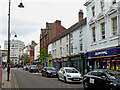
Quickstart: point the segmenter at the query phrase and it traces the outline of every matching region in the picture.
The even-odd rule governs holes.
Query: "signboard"
[[[65,56],[64,61],[67,61],[69,59],[66,57]]]
[[[118,55],[120,52],[120,48],[116,47],[116,48],[109,49],[97,51],[95,52],[88,52],[87,55],[88,58],[95,57],[100,57],[104,56],[102,57],[107,56]]]

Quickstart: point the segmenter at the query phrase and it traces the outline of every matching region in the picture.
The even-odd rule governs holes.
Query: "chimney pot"
[[[78,17],[79,23],[83,18],[83,14],[84,16],[83,10],[80,9],[79,14],[78,12]]]

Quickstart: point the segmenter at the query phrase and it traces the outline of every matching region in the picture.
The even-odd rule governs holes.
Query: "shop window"
[[[116,70],[120,70],[120,60],[117,60],[116,63]]]

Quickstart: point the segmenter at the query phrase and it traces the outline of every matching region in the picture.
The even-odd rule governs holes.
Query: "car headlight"
[[[71,77],[71,75],[67,75],[67,77]]]

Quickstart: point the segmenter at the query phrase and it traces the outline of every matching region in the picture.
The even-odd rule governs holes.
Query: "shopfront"
[[[114,47],[116,48],[112,48],[98,51],[90,52],[87,53],[87,65],[89,70],[88,71],[95,69],[99,69],[97,68],[102,69],[116,70],[120,70],[120,48],[118,47]]]
[[[68,65],[68,57],[63,57],[62,61],[62,65],[63,67],[67,67]]]
[[[62,59],[61,58],[57,58],[57,68],[59,71],[61,67],[62,69]]]
[[[70,59],[70,66],[73,67],[74,67],[81,72],[82,70],[82,60],[80,59],[80,55],[76,55],[78,56],[71,56]]]

